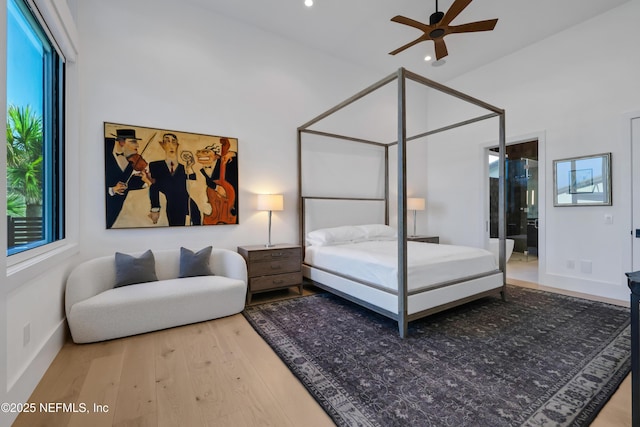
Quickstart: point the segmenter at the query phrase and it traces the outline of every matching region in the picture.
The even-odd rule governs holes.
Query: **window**
[[[7,0],[7,183],[7,256],[60,240],[64,237],[64,165],[63,161],[64,137],[64,60],[26,2],[22,0]]]

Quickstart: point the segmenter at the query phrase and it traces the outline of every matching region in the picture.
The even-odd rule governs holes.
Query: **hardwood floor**
[[[213,426],[236,427],[269,426],[304,426],[315,427],[334,426],[333,422],[279,358],[251,327],[242,315],[238,314],[230,317],[101,343],[77,345],[69,342],[62,348],[28,401],[49,404],[51,412],[38,410],[33,413],[22,413],[14,423],[14,427],[101,426]],[[631,385],[629,376],[591,426],[599,427],[631,426]],[[297,291],[286,291],[255,295],[254,304],[271,299],[297,297]],[[510,280],[514,285],[547,289],[527,282]],[[86,405],[87,413],[69,411],[82,409],[81,403]],[[50,406],[57,403],[66,404],[66,408]]]
[[[78,345],[69,342],[63,347],[29,400],[36,403],[44,402],[85,403],[89,413],[72,413],[61,411],[50,413],[39,411],[18,416],[14,426],[218,426],[334,426],[333,422],[282,362],[246,321],[242,315],[238,314],[230,317],[101,343]],[[93,412],[94,404],[102,405],[104,412]]]

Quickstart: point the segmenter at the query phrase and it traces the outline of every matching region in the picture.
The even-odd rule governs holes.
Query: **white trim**
[[[629,299],[629,289],[625,284],[601,281],[594,280],[590,280],[584,277],[577,277],[552,273],[550,274],[545,274],[544,282],[539,280],[540,284],[549,287],[591,295],[617,300],[623,303],[628,303]]]
[[[11,274],[12,271],[16,271],[12,267],[21,265],[28,265],[33,258],[37,258],[43,255],[56,250],[66,244],[65,239],[59,240],[33,247],[7,256],[7,275]],[[42,242],[45,240],[37,242],[33,242],[34,244]],[[21,269],[19,266],[17,270]]]
[[[78,44],[79,37],[77,29],[70,10],[65,0],[26,0],[35,7],[42,19],[43,26],[56,44],[66,61],[75,62],[79,51]]]
[[[57,355],[67,339],[67,332],[66,319],[62,319],[53,330],[49,337],[35,353],[33,358],[23,365],[26,367],[20,372],[15,373],[7,382],[7,393],[5,402],[27,402],[31,394],[36,387]],[[9,422],[13,422],[19,413],[14,414],[9,414],[12,418]]]
[[[506,138],[506,146],[537,140],[538,144],[538,251],[538,276],[540,277],[546,270],[546,180],[547,173],[546,146],[546,131],[543,130],[535,132]],[[489,235],[490,212],[489,199],[489,169],[487,159],[489,149],[497,147],[499,145],[497,140],[481,144],[481,160],[484,165],[482,170],[483,175],[482,179],[484,183],[480,196],[482,198],[481,205],[483,208],[482,238],[488,243]]]
[[[547,160],[546,147],[546,132],[542,131],[537,134],[538,146],[538,277],[545,272],[547,267],[546,248],[546,223],[547,213],[546,209],[547,193],[547,185],[546,180],[549,163]]]
[[[632,180],[634,167],[633,164],[633,159],[632,120],[636,119],[640,119],[640,110],[624,113],[620,120],[621,133],[623,141],[627,141],[629,153],[629,175],[628,179]],[[633,271],[633,255],[634,227],[633,197],[634,193],[633,182],[630,182],[628,198],[630,202],[629,207],[629,221],[630,219],[629,228],[630,232],[628,258],[626,261],[625,271],[629,272]]]
[[[79,253],[79,245],[76,243],[71,243],[66,240],[62,240],[39,248],[35,248],[24,253],[30,255],[8,267],[7,268],[7,285],[4,289],[9,292],[19,287],[25,283],[45,273],[52,268],[58,265],[64,260]],[[8,263],[15,256],[22,255],[18,254],[6,258]],[[45,249],[42,251],[38,250]]]

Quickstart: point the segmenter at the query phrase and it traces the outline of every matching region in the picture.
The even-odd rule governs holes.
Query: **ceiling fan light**
[[[305,0],[304,5],[305,3],[305,6],[309,7],[313,6],[314,3],[313,0]]]
[[[433,39],[439,38],[444,36],[445,34],[445,30],[441,28],[435,28],[437,29],[433,29],[429,34],[429,36]]]

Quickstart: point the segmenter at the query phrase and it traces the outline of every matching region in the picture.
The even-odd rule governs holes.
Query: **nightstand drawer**
[[[248,276],[253,277],[301,271],[301,260],[299,256],[294,258],[259,262],[251,261],[248,265]]]
[[[268,247],[261,245],[238,246],[238,251],[246,261],[249,280],[247,294],[247,304],[251,303],[252,295],[255,293],[286,288],[292,286],[297,286],[301,296],[303,292],[302,261],[302,249],[300,245],[278,244]]]
[[[296,260],[297,262],[301,262],[301,248],[288,248],[286,249],[275,249],[269,250],[253,251],[249,252],[249,261],[252,263],[256,263],[273,261],[292,260]]]
[[[299,285],[302,281],[302,273],[298,271],[290,273],[267,276],[258,277],[250,279],[250,286],[252,291],[256,291],[272,289],[276,289],[282,287],[286,287]]]

